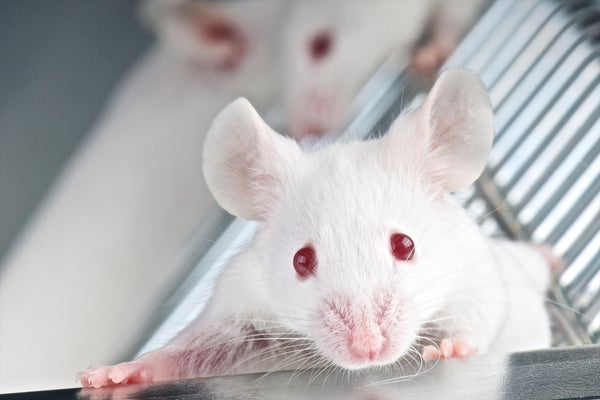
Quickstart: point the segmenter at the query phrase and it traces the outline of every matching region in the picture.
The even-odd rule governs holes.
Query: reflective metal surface
[[[353,374],[339,371],[319,370],[287,371],[268,374],[256,374],[191,380],[143,385],[133,385],[103,389],[68,390],[7,395],[0,395],[1,400],[71,399],[75,400],[144,399],[203,399],[210,400],[233,399],[247,400],[272,399],[314,400],[319,399],[384,400],[407,399],[534,399],[538,400],[563,399],[600,399],[600,345],[579,348],[555,349],[506,355],[473,356],[466,359],[453,359],[421,366],[427,373],[411,378],[398,378],[416,372],[407,367],[402,372],[398,370],[385,373],[371,373]]]

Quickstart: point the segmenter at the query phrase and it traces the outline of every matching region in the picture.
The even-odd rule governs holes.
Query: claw
[[[438,347],[431,345],[425,346],[423,349],[422,356],[424,360],[459,358],[467,356],[478,352],[477,350],[460,339],[454,340],[447,338],[443,339]]]
[[[92,367],[80,373],[78,378],[83,387],[99,388],[107,385],[148,382],[152,381],[152,374],[143,363],[135,362],[128,362],[109,367]]]

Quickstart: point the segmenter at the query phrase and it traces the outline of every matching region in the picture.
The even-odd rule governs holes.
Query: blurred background
[[[74,386],[76,372],[94,364],[118,363],[160,345],[195,316],[209,291],[207,281],[237,245],[249,240],[253,227],[228,215],[215,204],[203,181],[201,152],[204,135],[217,112],[237,96],[246,96],[273,127],[307,145],[337,139],[342,135],[367,138],[385,130],[398,113],[430,85],[442,65],[467,67],[479,73],[489,89],[498,118],[496,149],[484,180],[459,197],[490,234],[548,242],[571,264],[550,297],[566,311],[576,307],[577,313],[555,312],[557,345],[597,342],[600,324],[599,149],[599,121],[598,3],[593,1],[443,0],[366,1],[188,0],[103,1],[93,0],[0,0],[0,392]],[[558,180],[548,173],[555,170],[564,172]],[[519,179],[528,169],[532,171],[525,183]]]
[[[91,0],[78,1],[60,0],[49,2],[41,0],[12,1],[2,0],[0,6],[0,254],[4,255],[69,156],[90,130],[92,123],[103,108],[114,87],[131,65],[153,42],[152,34],[140,25],[137,13],[138,0],[103,2]]]
[[[1,0],[0,5],[0,279],[17,288],[19,295],[7,294],[3,288],[0,297],[2,312],[0,323],[0,391],[72,385],[76,382],[65,373],[71,356],[59,349],[69,340],[57,343],[48,332],[57,329],[63,332],[73,330],[77,317],[58,309],[51,310],[43,307],[45,297],[54,296],[78,284],[71,274],[61,276],[59,282],[49,282],[44,291],[28,290],[28,281],[46,281],[45,274],[53,274],[53,261],[28,268],[16,267],[14,278],[6,278],[7,268],[4,263],[11,248],[22,234],[26,224],[33,219],[34,212],[55,181],[70,157],[87,138],[93,124],[101,113],[114,88],[134,62],[153,42],[153,36],[139,24],[136,1],[113,1],[109,2],[60,0],[56,1],[30,0],[21,1]],[[48,350],[49,359],[40,370],[35,367],[46,351],[56,345],[57,350]],[[7,330],[23,336],[23,341],[7,337]],[[33,312],[25,313],[21,305],[30,303]],[[7,315],[6,308],[14,309],[16,321]],[[57,374],[51,371],[62,366],[65,371]],[[77,303],[77,295],[64,300]],[[15,365],[17,359],[23,359],[22,365]],[[69,336],[57,331],[58,336]],[[48,320],[39,317],[48,314]]]

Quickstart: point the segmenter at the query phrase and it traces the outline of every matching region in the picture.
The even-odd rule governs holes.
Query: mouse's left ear
[[[238,98],[219,113],[208,132],[203,149],[203,171],[207,184],[218,203],[229,213],[250,220],[264,220],[277,200],[283,193],[285,183],[290,180],[302,154],[296,142],[273,131],[262,119],[246,98]]]
[[[476,74],[462,69],[451,69],[440,75],[423,104],[418,109],[419,126],[423,128],[420,133],[428,140],[429,152],[427,163],[428,174],[442,185],[446,191],[454,191],[464,188],[476,180],[483,171],[489,155],[493,141],[493,112],[489,97],[483,84]]]
[[[242,21],[236,20],[232,14],[227,12],[224,8],[220,8],[212,1],[178,0],[147,0],[141,4],[140,13],[142,20],[155,31],[159,39],[181,54],[202,65],[207,65],[218,69],[231,70],[238,66],[245,58],[248,47],[247,38],[244,34],[244,28]]]

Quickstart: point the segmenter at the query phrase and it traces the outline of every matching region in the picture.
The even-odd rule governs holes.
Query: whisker
[[[591,321],[591,318],[579,311],[575,308],[566,304],[555,301],[547,297],[544,300],[545,302],[554,306],[559,307],[572,312],[574,313],[579,317],[585,319],[583,320]]]

